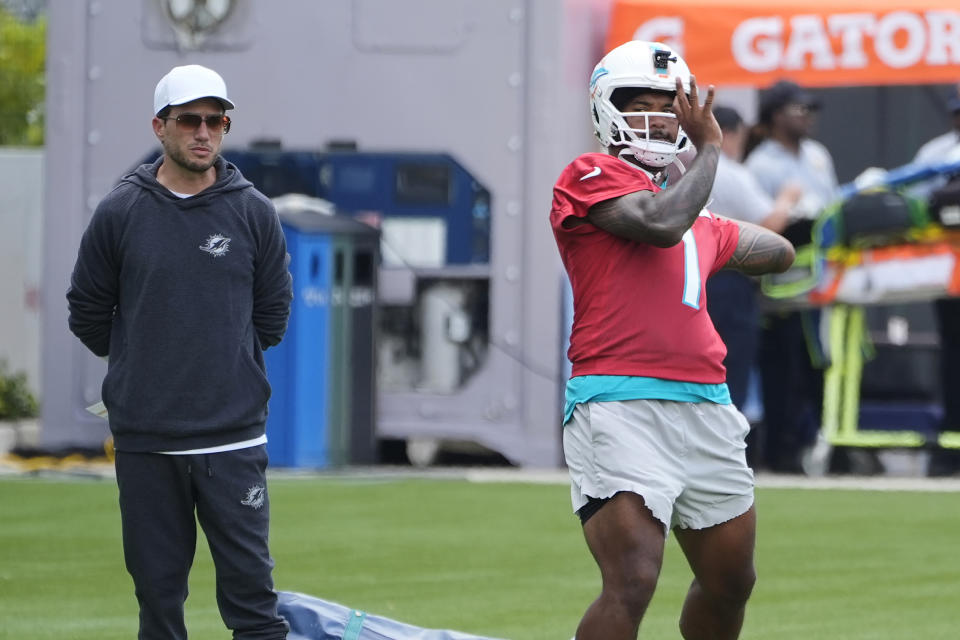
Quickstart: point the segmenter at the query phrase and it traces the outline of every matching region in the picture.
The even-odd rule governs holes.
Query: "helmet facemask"
[[[642,165],[654,168],[662,168],[673,162],[679,152],[686,147],[688,138],[678,124],[675,141],[653,136],[650,122],[651,118],[664,118],[676,120],[676,114],[668,112],[622,112],[615,110],[610,117],[611,127],[610,146],[621,146],[618,155],[622,156],[632,154]],[[628,117],[632,119],[642,118],[643,128],[631,127],[627,121]]]

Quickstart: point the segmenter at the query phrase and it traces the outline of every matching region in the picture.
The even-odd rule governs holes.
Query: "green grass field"
[[[471,483],[464,480],[330,477],[297,478],[271,477],[272,541],[277,589],[302,592],[419,626],[451,629],[515,640],[569,640],[585,607],[596,595],[600,580],[569,507],[568,488],[560,485]],[[742,639],[762,640],[955,640],[960,633],[960,493],[760,489],[757,498],[760,520],[757,560],[759,576]],[[115,482],[0,478],[0,640],[129,640],[136,636],[136,603],[122,562]],[[641,631],[641,638],[679,638],[675,621],[691,574],[671,538],[658,591]],[[230,638],[218,616],[213,595],[212,566],[206,546],[200,542],[186,611],[192,639]]]

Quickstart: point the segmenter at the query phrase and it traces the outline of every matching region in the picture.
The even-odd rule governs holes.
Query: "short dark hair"
[[[741,116],[734,108],[726,106],[718,105],[713,108],[713,113],[722,131],[736,131],[744,122]]]

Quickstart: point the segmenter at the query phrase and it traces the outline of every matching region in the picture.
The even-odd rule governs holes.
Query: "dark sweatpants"
[[[265,478],[267,455],[265,445],[232,451],[202,455],[169,455],[149,453],[117,452],[115,462],[119,492],[125,562],[134,583],[140,610],[140,640],[186,640],[183,606],[188,593],[188,576],[196,550],[196,514],[208,541],[216,571],[216,595],[221,616],[237,640],[280,640],[286,638],[287,624],[277,613],[277,599],[271,575],[273,563],[268,550],[269,506]]]
[[[764,429],[762,465],[774,471],[801,473],[800,459],[802,450],[815,442],[822,417],[824,373],[821,362],[813,362],[821,359],[818,333],[820,309],[807,310],[768,314],[761,336],[759,360],[762,380],[762,398],[764,410]]]
[[[935,308],[938,325],[941,353],[940,381],[944,414],[940,431],[960,431],[960,365],[960,298],[936,299]],[[935,449],[930,460],[929,474],[935,476],[956,474],[960,469],[960,451]]]
[[[706,282],[708,312],[716,329],[728,351],[723,363],[726,369],[726,381],[734,406],[743,411],[748,393],[750,373],[757,362],[760,327],[760,317],[757,284],[748,277],[736,271],[720,271]]]

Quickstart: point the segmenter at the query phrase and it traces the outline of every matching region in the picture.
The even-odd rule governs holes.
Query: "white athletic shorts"
[[[745,439],[750,427],[744,416],[732,405],[642,399],[629,401],[591,402],[578,404],[563,433],[564,452],[571,479],[571,497],[575,513],[588,502],[588,497],[603,499],[624,491],[640,494],[655,517],[664,524],[665,532],[674,527],[702,529],[728,521],[746,512],[753,503],[754,476],[746,462]]]

